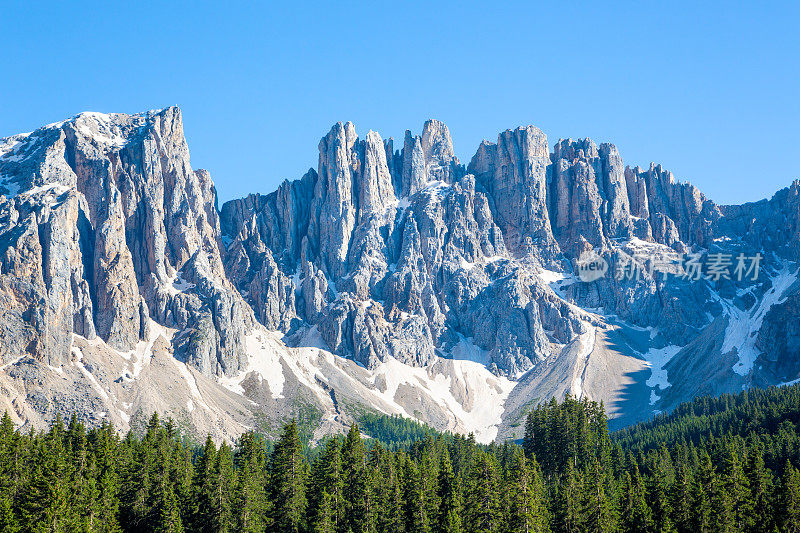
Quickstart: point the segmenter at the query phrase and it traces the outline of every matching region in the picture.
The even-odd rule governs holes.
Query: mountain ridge
[[[487,439],[518,433],[517,419],[535,402],[569,392],[604,401],[622,425],[714,389],[724,392],[790,381],[800,375],[797,334],[799,181],[767,199],[737,206],[720,206],[655,163],[648,169],[625,167],[615,145],[559,139],[551,151],[545,133],[531,125],[501,132],[496,143],[484,141],[466,166],[456,158],[448,128],[437,120],[426,121],[419,136],[406,131],[401,149],[372,130],[360,139],[352,123],[338,122],[319,143],[319,166],[267,195],[254,194],[219,205],[210,173],[192,169],[178,107],[132,115],[84,113],[0,142],[0,239],[4,243],[0,287],[5,302],[0,396],[22,424],[43,425],[60,411],[77,410],[90,422],[106,417],[125,428],[137,411],[172,411],[198,432],[216,426],[216,437],[228,438],[267,419],[277,421],[309,405],[319,412],[319,433],[341,430],[359,409],[414,417],[439,429],[474,430]],[[723,253],[764,253],[761,281],[679,279],[678,272],[646,271],[634,280],[610,275],[587,284],[577,277],[576,265],[584,254],[593,253],[614,266],[639,256],[658,258],[697,253],[703,257]],[[154,361],[176,367],[162,375],[147,372]],[[153,389],[174,388],[180,393],[148,399]],[[89,391],[77,397],[67,389],[79,382]],[[745,343],[737,347],[737,331],[746,329]],[[110,368],[120,376],[98,376]],[[695,381],[698,368],[708,380]]]

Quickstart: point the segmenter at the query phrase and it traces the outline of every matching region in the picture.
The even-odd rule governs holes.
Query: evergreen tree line
[[[727,394],[717,397],[702,397],[680,405],[672,413],[660,415],[649,421],[618,431],[614,435],[614,440],[626,449],[648,450],[664,446],[670,447],[680,442],[692,442],[696,445],[715,436],[738,436],[751,442],[758,441],[764,452],[765,461],[771,470],[780,470],[787,458],[796,465],[800,463],[800,385],[746,390],[735,395]]]
[[[216,444],[209,438],[201,448],[187,443],[172,424],[153,415],[143,435],[120,437],[110,424],[88,430],[74,419],[66,426],[59,418],[47,432],[25,434],[16,430],[7,414],[0,422],[0,533],[29,531],[176,532],[295,532],[299,533],[470,532],[747,532],[800,531],[800,471],[790,442],[798,436],[797,428],[786,415],[771,434],[756,427],[744,436],[735,423],[719,434],[711,432],[694,440],[679,435],[662,444],[652,445],[652,432],[661,431],[658,423],[610,435],[602,404],[568,397],[562,402],[550,401],[528,414],[523,443],[478,445],[472,436],[442,435],[394,420],[368,422],[388,434],[401,435],[404,445],[363,438],[357,424],[344,436],[332,437],[313,448],[304,446],[296,421],[289,422],[275,442],[248,431],[233,446]],[[419,432],[419,439],[406,443],[405,431]],[[661,418],[663,424],[674,424],[676,419]],[[772,389],[771,394],[784,395],[787,391]],[[688,421],[686,427],[701,427]]]

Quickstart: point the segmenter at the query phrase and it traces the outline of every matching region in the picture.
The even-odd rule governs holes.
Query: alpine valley
[[[797,381],[800,376],[800,180],[766,200],[740,205],[719,205],[660,166],[628,168],[614,145],[562,139],[551,146],[544,132],[532,126],[503,131],[494,142],[483,142],[467,165],[456,158],[447,126],[432,119],[397,143],[372,131],[360,137],[352,123],[338,123],[320,140],[318,166],[267,195],[255,194],[219,205],[210,173],[192,169],[178,107],[132,115],[89,113],[0,140],[0,407],[19,427],[44,429],[59,415],[95,426],[106,420],[122,431],[144,427],[153,411],[173,419],[187,435],[231,441],[249,428],[274,435],[288,418],[298,418],[315,437],[341,432],[366,413],[411,417],[440,430],[474,434],[480,442],[522,437],[526,412],[541,402],[570,395],[604,402],[613,427],[624,427],[697,397]],[[707,266],[713,258],[730,257],[730,275],[689,277],[675,258],[694,256]],[[610,265],[606,275],[587,283],[576,275],[577,261],[589,253]],[[757,271],[733,275],[739,255],[762,258]],[[624,264],[641,266],[630,276],[615,275]]]

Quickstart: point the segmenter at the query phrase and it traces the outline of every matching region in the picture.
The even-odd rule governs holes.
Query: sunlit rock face
[[[179,354],[207,374],[237,373],[241,366],[244,336],[253,323],[253,313],[226,278],[218,241],[221,237],[215,190],[208,173],[192,171],[179,109],[171,108],[135,115],[84,113],[64,122],[47,126],[16,140],[12,149],[6,139],[0,169],[6,195],[3,206],[7,264],[2,273],[9,293],[9,324],[18,320],[31,326],[25,329],[25,351],[53,366],[69,361],[72,332],[91,338],[96,335],[116,350],[131,351],[146,334],[148,317],[176,329],[203,331],[179,341]],[[19,253],[29,254],[26,273],[19,273]]]
[[[243,394],[260,409],[263,395],[277,413],[299,398],[275,390],[276,375],[294,372],[293,388],[326,408],[346,380],[316,358],[301,368],[291,359],[309,348],[335,354],[349,377],[352,400],[378,410],[415,409],[443,427],[466,427],[465,405],[454,409],[451,398],[474,399],[485,372],[503,403],[492,423],[513,432],[511,419],[535,400],[570,393],[607,401],[617,416],[663,410],[695,395],[800,379],[796,269],[800,251],[800,181],[767,200],[736,206],[719,206],[660,166],[627,168],[616,146],[587,139],[551,141],[534,125],[510,129],[479,145],[466,167],[457,159],[448,127],[436,120],[426,121],[418,135],[407,130],[401,143],[372,131],[360,135],[353,123],[336,123],[318,144],[318,166],[266,195],[254,194],[219,205],[210,173],[192,169],[177,107],[133,115],[89,113],[0,141],[0,359],[4,371],[29,376],[29,358],[48,372],[71,368],[96,391],[103,379],[88,380],[77,354],[98,346],[141,371],[138,355],[159,350],[219,387],[218,395]],[[692,255],[707,266],[714,256],[729,257],[728,276],[687,278],[681,262]],[[254,338],[268,330],[278,334],[276,364],[267,371]],[[598,279],[583,280],[575,267],[590,255],[608,267]],[[736,256],[762,257],[757,275],[735,276]],[[408,380],[387,401],[391,371],[400,368]],[[196,384],[188,389],[194,407],[202,394]],[[200,426],[221,417],[210,406]],[[411,407],[428,397],[438,408]],[[19,405],[45,405],[20,394]],[[464,378],[467,362],[482,369]],[[121,392],[105,388],[103,403]],[[422,368],[433,382],[414,373]],[[16,377],[18,384],[40,379]]]

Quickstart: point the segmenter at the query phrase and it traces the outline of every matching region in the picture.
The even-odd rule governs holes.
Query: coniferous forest
[[[79,423],[57,420],[47,433],[20,434],[6,414],[0,423],[0,532],[134,532],[307,532],[311,533],[424,532],[749,532],[800,531],[800,386],[744,392],[736,396],[698,399],[649,422],[610,435],[602,404],[571,398],[538,406],[528,415],[523,443],[480,445],[471,437],[437,433],[402,418],[368,417],[363,423],[388,441],[364,437],[356,424],[345,437],[334,437],[309,448],[294,420],[283,428],[280,438],[274,441],[246,432],[233,447],[208,441],[200,447],[183,440],[171,421],[163,422],[154,414],[143,434],[119,436],[109,424],[88,430]]]

